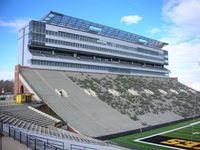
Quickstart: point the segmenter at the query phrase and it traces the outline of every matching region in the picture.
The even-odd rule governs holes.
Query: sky
[[[0,75],[0,79],[14,79],[14,68],[17,63],[18,36],[17,31],[29,21],[33,19],[38,20],[47,14],[51,10],[64,14],[84,19],[117,28],[144,36],[152,38],[169,43],[169,45],[163,48],[169,52],[169,64],[168,69],[171,70],[170,77],[178,77],[179,81],[195,89],[200,91],[200,0],[0,0]]]

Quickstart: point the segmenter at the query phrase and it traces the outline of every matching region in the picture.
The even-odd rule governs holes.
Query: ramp
[[[140,122],[131,120],[128,116],[122,114],[106,104],[100,100],[96,97],[88,95],[78,86],[74,83],[67,77],[65,72],[59,71],[55,71],[35,69],[22,68],[20,74],[29,85],[40,98],[46,103],[64,120],[70,125],[77,130],[82,134],[93,137],[96,137],[108,135],[135,129],[141,126]],[[56,92],[56,88],[58,90],[62,89],[66,92],[68,96],[61,96]]]

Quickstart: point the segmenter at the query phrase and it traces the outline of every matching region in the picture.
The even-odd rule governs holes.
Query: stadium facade
[[[117,29],[54,12],[49,12],[44,18],[39,21],[30,21],[28,25],[23,28],[19,31],[19,65],[16,66],[15,73],[15,94],[20,93],[28,93],[32,95],[32,101],[41,101],[64,121],[67,125],[68,130],[88,136],[104,140],[129,133],[147,129],[177,121],[198,115],[200,111],[199,106],[195,101],[200,97],[197,92],[182,84],[175,78],[168,77],[170,71],[165,68],[168,63],[168,52],[162,49],[167,43],[162,42]]]
[[[18,39],[19,43],[19,64],[22,66],[29,66],[32,68],[40,68],[60,70],[78,71],[87,72],[122,74],[168,77],[170,71],[165,68],[165,65],[168,65],[168,52],[162,49],[167,43],[162,42],[135,34],[99,24],[54,12],[50,11],[45,17],[38,21],[33,20],[29,22],[29,24],[20,30]]]

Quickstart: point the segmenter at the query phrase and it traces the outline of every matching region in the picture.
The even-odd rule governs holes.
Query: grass
[[[166,148],[142,143],[134,141],[135,140],[144,137],[159,133],[169,130],[170,130],[181,127],[187,125],[191,124],[192,123],[200,121],[200,118],[192,120],[191,120],[175,124],[159,128],[151,130],[138,133],[121,137],[113,139],[111,141],[121,145],[123,146],[127,146],[129,147],[142,149],[149,150],[171,150],[168,148]],[[191,138],[195,140],[196,140],[200,141],[200,135],[192,135],[192,133],[193,131],[200,132],[200,126],[199,124],[190,127],[179,130],[164,134],[164,136],[166,136],[184,138],[191,140]],[[198,138],[195,137],[199,136],[198,137]]]
[[[193,134],[194,132],[198,132],[200,133],[200,124],[199,124],[192,126],[182,129],[172,132],[165,134],[162,135],[172,137],[178,138],[181,138],[189,140],[200,141],[200,134]]]

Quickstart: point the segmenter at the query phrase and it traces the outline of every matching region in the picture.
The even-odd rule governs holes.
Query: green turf
[[[111,141],[119,144],[122,145],[134,148],[138,148],[148,150],[170,150],[170,149],[162,147],[155,146],[153,145],[145,144],[133,141],[136,139],[148,136],[159,133],[169,130],[170,130],[184,126],[194,122],[200,121],[200,118],[196,119],[191,120],[171,125],[168,126],[155,129],[143,132],[130,135],[117,138],[111,140]],[[165,134],[166,136],[183,138],[190,139],[191,137],[192,129],[199,130],[200,126],[199,124],[194,126],[192,126],[196,128],[191,128],[191,127],[179,130],[177,130],[177,132],[173,131],[175,132]],[[195,135],[196,138],[196,136],[200,137],[200,133],[199,135]],[[184,134],[184,138],[183,136],[182,134]],[[176,134],[179,133],[181,134]]]
[[[166,136],[180,138],[186,139],[189,140],[200,141],[200,134],[192,134],[195,132],[200,132],[200,124],[199,124],[185,128],[175,131],[165,134],[162,135]]]

